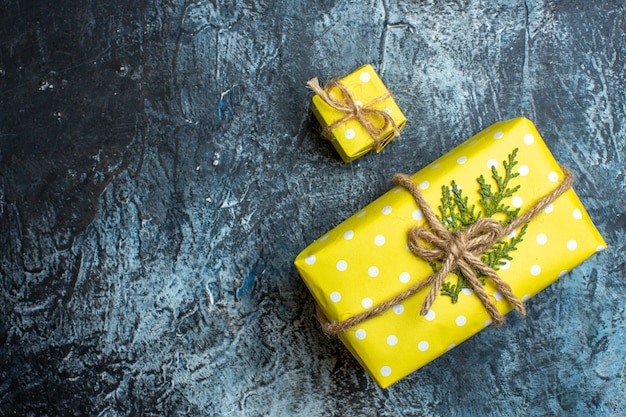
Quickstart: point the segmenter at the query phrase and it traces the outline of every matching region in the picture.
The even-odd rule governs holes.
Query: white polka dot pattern
[[[398,304],[393,307],[394,314],[399,315],[403,313],[404,311],[404,307],[402,304]]]
[[[433,321],[435,319],[436,315],[434,311],[433,310],[429,310],[427,314],[424,316],[426,320],[431,321]]]
[[[536,242],[541,245],[545,245],[547,243],[547,239],[548,240],[546,235],[542,233],[541,233],[536,236]]]
[[[548,177],[549,181],[554,183],[558,181],[559,177],[557,173],[555,171],[551,171],[548,175]]]
[[[339,260],[336,264],[336,268],[338,271],[342,271],[342,272],[346,270],[348,265],[347,266],[347,262],[344,260]]]
[[[330,320],[343,319],[370,309],[423,279],[432,272],[432,267],[409,251],[406,236],[410,229],[424,222],[423,211],[405,190],[397,186],[305,249],[296,264],[307,285]],[[455,305],[449,298],[440,295],[424,316],[420,315],[421,303],[426,295],[427,289],[395,305],[386,313],[360,324],[342,335],[342,339],[382,386],[386,386],[452,348],[468,336],[492,324],[491,319],[470,288],[462,288]],[[553,189],[560,179],[558,165],[552,160],[545,160],[541,137],[524,123],[518,123],[514,129],[503,124],[481,135],[428,166],[412,178],[438,215],[442,186],[449,186],[453,178],[465,196],[473,196],[477,188],[476,179],[481,173],[489,183],[493,166],[502,174],[503,165],[512,149],[518,148],[518,162],[513,171],[520,175],[511,180],[513,185],[522,185],[505,203],[524,212],[540,197]],[[563,276],[585,258],[607,246],[590,224],[589,217],[572,190],[546,207],[526,228],[516,251],[511,252],[512,260],[500,259],[496,271],[524,302],[559,276]],[[485,290],[503,313],[510,310],[510,305],[491,281],[486,280]],[[506,239],[520,238],[520,227],[508,235]],[[451,276],[446,279],[454,285],[457,281]],[[452,178],[448,172],[456,172]]]
[[[522,176],[527,176],[529,173],[529,169],[527,165],[520,165],[518,169],[518,173]]]

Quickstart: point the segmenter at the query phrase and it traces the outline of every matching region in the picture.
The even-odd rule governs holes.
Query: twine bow
[[[463,231],[449,231],[443,226],[426,201],[416,184],[405,174],[395,174],[394,182],[408,190],[420,207],[425,219],[425,225],[413,228],[409,231],[408,242],[409,248],[413,254],[429,262],[441,262],[441,267],[427,278],[394,297],[364,312],[342,321],[328,321],[319,308],[317,314],[325,333],[329,335],[337,334],[380,314],[418,292],[427,286],[432,286],[422,305],[420,315],[426,315],[438,294],[447,275],[456,270],[462,274],[489,314],[496,327],[504,322],[504,318],[485,290],[477,274],[490,278],[502,296],[511,303],[515,310],[525,315],[525,307],[512,291],[509,285],[498,276],[496,272],[481,260],[480,256],[498,242],[522,225],[526,224],[572,186],[573,174],[566,168],[561,166],[564,176],[562,182],[551,192],[539,200],[528,211],[505,226],[491,218],[481,218]]]
[[[361,104],[357,101],[349,90],[339,81],[333,81],[327,86],[326,91],[321,87],[317,78],[313,78],[306,83],[324,102],[332,108],[346,114],[344,116],[326,127],[324,130],[324,135],[329,138],[331,130],[351,119],[356,119],[373,139],[372,149],[379,152],[389,140],[380,139],[380,135],[392,126],[394,133],[392,137],[399,136],[400,132],[394,120],[386,111],[372,108],[371,106],[392,96],[389,92],[366,104]],[[339,99],[335,98],[331,91],[334,87],[341,91],[343,98]],[[372,121],[376,119],[382,119],[383,123],[382,126],[378,126]]]

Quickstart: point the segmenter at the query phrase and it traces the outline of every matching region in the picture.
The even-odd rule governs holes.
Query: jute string
[[[426,315],[438,294],[447,275],[454,271],[459,271],[467,281],[470,287],[478,297],[489,314],[494,324],[498,326],[504,322],[504,318],[490,298],[477,274],[490,278],[504,298],[510,302],[516,311],[525,316],[525,307],[512,291],[509,285],[498,276],[497,272],[481,261],[480,256],[514,230],[530,221],[570,188],[573,182],[573,175],[566,167],[560,166],[565,176],[560,184],[551,192],[536,202],[534,206],[504,227],[497,220],[490,218],[481,218],[463,231],[449,231],[443,226],[426,201],[416,184],[405,174],[396,174],[393,181],[408,190],[422,210],[425,220],[424,226],[413,227],[409,232],[408,245],[412,253],[428,262],[441,262],[441,267],[427,278],[392,298],[364,312],[342,321],[329,321],[318,308],[317,315],[326,334],[333,335],[347,330],[371,318],[379,315],[428,286],[431,288],[422,305],[420,315]]]
[[[386,142],[379,136],[391,126],[393,127],[394,137],[400,134],[399,129],[391,116],[383,110],[370,108],[375,104],[384,100],[392,96],[389,92],[366,104],[359,104],[350,91],[339,81],[332,81],[326,88],[326,90],[321,87],[317,78],[313,78],[306,83],[324,102],[332,108],[346,114],[343,117],[329,125],[324,130],[324,135],[331,138],[331,130],[351,119],[356,119],[363,127],[373,139],[372,149],[378,152],[382,149]],[[343,98],[338,100],[331,92],[335,87],[341,91]],[[375,119],[382,120],[382,126],[377,126],[374,122]]]

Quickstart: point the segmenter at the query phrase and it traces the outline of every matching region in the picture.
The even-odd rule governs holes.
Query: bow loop
[[[467,251],[476,254],[481,254],[491,247],[496,242],[500,241],[505,236],[504,229],[498,221],[492,218],[480,218],[466,229],[465,233],[468,239],[467,247]]]
[[[417,256],[429,262],[435,262],[441,260],[445,253],[445,249],[447,245],[447,241],[439,237],[436,233],[423,227],[414,227],[409,231],[408,246],[410,251]]]

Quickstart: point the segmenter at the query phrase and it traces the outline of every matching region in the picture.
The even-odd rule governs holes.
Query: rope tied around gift
[[[409,231],[408,246],[412,253],[429,262],[441,262],[441,267],[427,278],[392,298],[364,312],[342,321],[329,321],[318,308],[317,315],[326,334],[333,335],[347,330],[371,318],[379,315],[425,288],[431,286],[420,311],[421,316],[427,314],[448,274],[457,270],[465,277],[471,288],[478,297],[490,316],[494,325],[499,326],[504,322],[504,317],[490,298],[477,274],[490,278],[504,298],[511,303],[515,310],[524,316],[526,312],[523,303],[516,297],[511,288],[495,271],[481,260],[480,256],[494,245],[519,227],[529,222],[573,185],[573,174],[565,167],[561,166],[564,176],[560,184],[551,192],[539,200],[527,211],[504,226],[497,220],[490,218],[481,218],[464,230],[460,231],[449,231],[442,224],[424,198],[418,187],[406,174],[395,174],[394,181],[408,191],[420,207],[425,219],[424,226],[416,226]]]
[[[306,83],[324,102],[332,108],[346,114],[343,117],[324,128],[324,135],[331,138],[331,130],[351,119],[356,119],[373,139],[372,149],[378,152],[383,148],[387,141],[381,139],[380,135],[392,125],[394,136],[399,136],[400,130],[391,116],[384,110],[372,108],[373,105],[393,96],[388,92],[377,98],[365,104],[361,104],[345,86],[338,80],[333,81],[327,85],[326,90],[321,87],[317,78],[313,78]],[[341,91],[343,98],[338,100],[330,91],[335,88]],[[378,117],[383,119],[383,126],[377,126],[373,123],[372,119]]]

